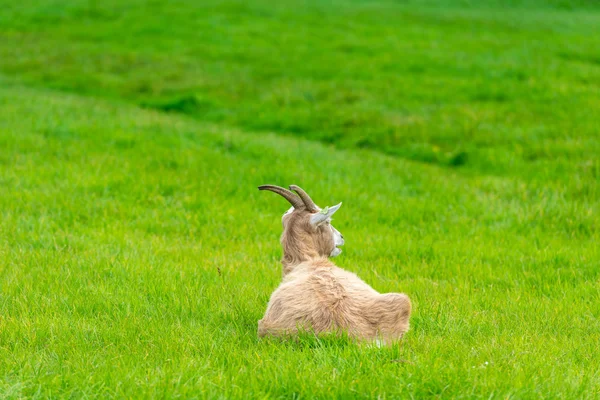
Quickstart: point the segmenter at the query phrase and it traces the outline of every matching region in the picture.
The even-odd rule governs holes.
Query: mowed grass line
[[[50,0],[0,3],[0,71],[29,84],[127,101],[150,108],[180,113],[249,132],[269,131],[328,143],[343,148],[367,148],[404,158],[456,168],[465,173],[517,177],[539,185],[577,185],[580,193],[600,178],[598,130],[600,66],[598,27],[600,23],[600,9],[595,1],[463,1],[441,0],[415,1],[277,1],[180,1],[176,3],[139,0],[124,2],[111,0],[98,3],[78,0],[59,5]]]
[[[131,106],[11,85],[0,90],[0,396],[4,398],[37,397],[128,397],[245,398],[252,397],[307,398],[440,397],[594,398],[600,392],[598,203],[566,194],[568,187],[552,186],[540,189],[514,177],[466,176],[450,169],[399,160],[367,150],[340,151],[318,143],[266,134],[259,136]],[[379,291],[406,291],[414,302],[412,329],[399,347],[380,349],[360,347],[343,341],[306,338],[294,343],[256,339],[256,323],[280,278],[279,253],[280,215],[288,208],[283,200],[255,189],[261,183],[302,184],[322,205],[345,202],[335,221],[348,243],[337,264],[359,274]]]

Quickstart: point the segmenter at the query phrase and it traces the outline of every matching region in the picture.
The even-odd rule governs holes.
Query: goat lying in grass
[[[289,188],[299,194],[274,185],[263,185],[258,189],[274,191],[284,197],[293,206],[282,216],[283,230],[281,241],[283,249],[283,282],[272,294],[263,319],[258,322],[258,336],[279,336],[296,334],[300,330],[308,330],[316,333],[335,332],[347,332],[349,336],[368,341],[383,341],[387,343],[400,339],[409,328],[411,305],[409,298],[405,294],[395,293],[380,294],[354,274],[337,267],[328,258],[341,254],[339,247],[344,244],[343,236],[330,223],[332,215],[340,208],[341,204],[321,210],[300,187],[293,185]]]

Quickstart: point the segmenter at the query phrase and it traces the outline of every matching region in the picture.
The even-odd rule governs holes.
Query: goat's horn
[[[318,207],[310,197],[303,189],[296,185],[290,185],[289,189],[293,190],[298,193],[298,194],[302,200],[307,209],[311,212],[316,212],[319,210]]]
[[[268,190],[276,193],[280,195],[290,202],[293,207],[297,209],[299,208],[303,208],[304,206],[302,199],[292,192],[284,188],[278,186],[272,185],[262,185],[257,188],[260,190]]]

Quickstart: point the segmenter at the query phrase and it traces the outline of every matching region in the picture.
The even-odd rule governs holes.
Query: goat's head
[[[340,248],[345,242],[340,232],[331,225],[331,216],[341,207],[341,203],[331,207],[319,208],[304,190],[295,185],[291,185],[290,190],[272,185],[259,186],[259,190],[270,190],[284,197],[293,206],[282,216],[283,231],[281,242],[284,252],[284,262],[292,263],[302,261],[312,257],[335,257],[342,252]]]

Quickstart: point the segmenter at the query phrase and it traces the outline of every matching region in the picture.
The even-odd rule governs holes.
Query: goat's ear
[[[320,211],[311,215],[311,217],[310,221],[313,226],[316,226],[327,220],[341,207],[342,203],[340,203],[336,205],[331,207],[326,207]]]

